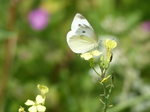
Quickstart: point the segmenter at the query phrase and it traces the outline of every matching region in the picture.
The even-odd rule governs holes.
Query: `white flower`
[[[37,84],[39,85],[37,86],[39,90],[40,90],[42,95],[45,95],[49,90],[47,86]]]
[[[41,95],[37,95],[36,97],[36,101],[35,102],[31,100],[27,100],[25,103],[25,105],[32,106],[27,110],[30,112],[45,112],[46,108],[46,107],[42,105],[45,101],[45,97],[44,99]]]
[[[18,110],[18,112],[25,112],[23,107],[20,107]]]
[[[97,50],[89,52],[88,52],[81,54],[81,58],[85,58],[83,59],[88,60],[95,57],[96,56],[98,56],[102,54],[102,52],[100,52]]]

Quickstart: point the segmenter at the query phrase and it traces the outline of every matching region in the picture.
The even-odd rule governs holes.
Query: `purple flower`
[[[44,11],[46,10],[38,9],[34,9],[36,10],[33,10],[29,13],[28,18],[29,21],[31,26],[34,30],[42,30],[47,26],[49,18],[49,16],[48,12]]]
[[[142,29],[145,31],[150,31],[150,21],[146,21],[142,23]]]

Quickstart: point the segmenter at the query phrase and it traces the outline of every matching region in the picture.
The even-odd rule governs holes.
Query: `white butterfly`
[[[76,53],[84,53],[92,50],[98,46],[98,39],[92,27],[88,21],[87,21],[85,17],[78,13],[77,13],[74,18],[71,26],[71,31],[68,32],[67,37],[67,42],[71,50]]]

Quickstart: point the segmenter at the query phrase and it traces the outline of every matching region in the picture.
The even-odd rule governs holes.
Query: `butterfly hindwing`
[[[84,53],[93,49],[98,45],[98,41],[97,36],[96,36],[94,31],[92,27],[89,22],[85,19],[85,17],[78,13],[77,13],[74,18],[71,26],[71,31],[68,32],[67,37],[67,42],[72,51],[76,53]]]
[[[97,46],[97,41],[96,41],[93,39],[84,35],[76,35],[72,36],[69,40],[69,45],[72,51],[76,53],[83,53],[93,49]]]

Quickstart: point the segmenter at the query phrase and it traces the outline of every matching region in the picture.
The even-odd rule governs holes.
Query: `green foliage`
[[[66,40],[66,34],[70,29],[71,21],[76,13],[80,13],[86,17],[90,22],[99,38],[102,39],[107,36],[114,36],[114,38],[118,44],[113,53],[113,60],[110,64],[111,70],[113,70],[115,87],[112,92],[109,104],[113,104],[114,106],[110,108],[110,112],[146,112],[150,111],[149,104],[149,88],[150,86],[149,81],[150,77],[149,73],[150,63],[149,59],[150,55],[149,47],[150,49],[150,27],[147,31],[143,25],[146,21],[150,21],[149,8],[150,1],[148,0],[143,1],[135,0],[59,0],[21,0],[17,3],[13,3],[16,8],[16,12],[14,9],[10,9],[12,1],[17,1],[15,0],[2,0],[0,4],[0,66],[0,88],[5,87],[3,91],[0,89],[0,94],[4,95],[0,98],[0,111],[5,112],[16,112],[21,105],[28,99],[33,99],[38,93],[36,86],[38,84],[46,85],[49,89],[49,90],[45,104],[47,112],[100,112],[103,106],[99,100],[99,96],[103,91],[99,86],[97,79],[91,70],[88,62],[86,62],[77,55],[72,52],[67,45]],[[44,29],[36,31],[32,28],[28,20],[28,14],[34,9],[36,9],[40,7],[45,8],[50,15],[48,24]],[[8,55],[12,59],[10,65],[7,69],[9,75],[4,74],[5,59],[6,59],[8,51],[11,51],[13,55]],[[8,40],[14,40],[17,34],[16,44],[12,44],[7,51],[6,45]]]

